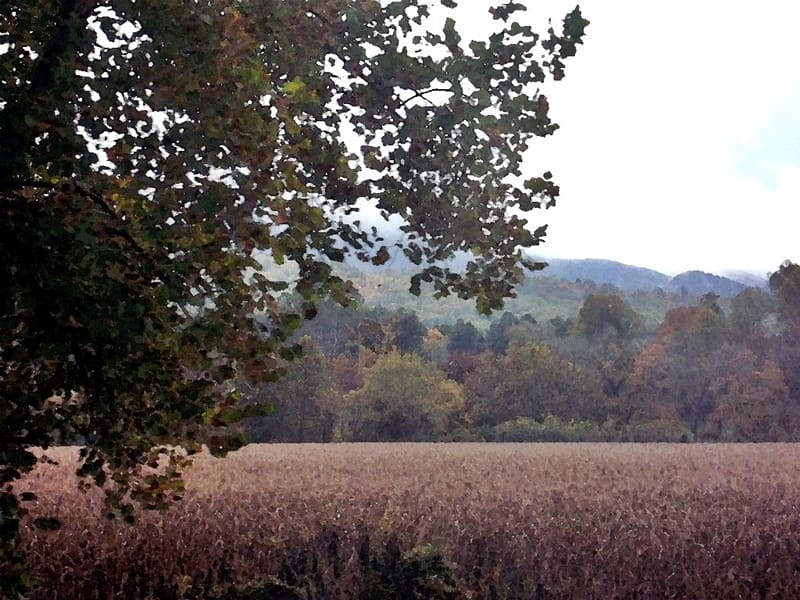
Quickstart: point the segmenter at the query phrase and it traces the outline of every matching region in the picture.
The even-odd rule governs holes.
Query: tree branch
[[[452,88],[429,88],[427,89],[418,91],[408,98],[402,102],[398,108],[403,108],[409,102],[417,98],[421,97],[428,101],[429,103],[433,104],[428,98],[424,98],[426,94],[434,92],[442,92],[455,93]]]
[[[330,21],[325,17],[315,10],[311,8],[306,8],[306,11],[311,14],[315,17],[317,18],[327,25],[330,25]]]
[[[0,113],[0,180],[26,172],[26,157],[33,145],[36,132],[26,125],[25,117],[30,114],[35,120],[50,117],[55,106],[50,91],[60,88],[55,82],[62,62],[74,56],[78,50],[91,43],[91,32],[84,24],[96,6],[94,1],[60,0],[57,5],[57,14],[52,16],[53,28],[33,69],[27,89],[13,91],[9,102]],[[43,102],[43,97],[51,100]]]
[[[111,205],[100,195],[85,188],[79,184],[73,182],[58,184],[36,180],[31,180],[13,181],[14,180],[0,183],[0,191],[5,190],[13,190],[27,187],[30,188],[68,192],[73,191],[90,200],[99,207],[102,212],[118,222],[122,222],[122,220]],[[115,229],[114,233],[128,242],[135,251],[141,255],[146,256],[148,251],[127,231],[123,229]]]

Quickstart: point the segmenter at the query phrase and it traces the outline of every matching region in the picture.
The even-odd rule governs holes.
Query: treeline
[[[413,311],[376,308],[346,309],[330,303],[319,304],[317,317],[305,326],[301,340],[303,356],[284,365],[284,377],[250,394],[250,401],[271,403],[273,414],[244,420],[240,425],[255,442],[423,441],[782,441],[800,438],[800,266],[787,262],[770,278],[770,289],[747,288],[729,301],[723,311],[718,297],[710,293],[693,304],[670,309],[654,332],[620,294],[608,289],[589,293],[574,316],[537,320],[536,315],[505,312],[483,330],[462,318],[451,324],[424,324]]]

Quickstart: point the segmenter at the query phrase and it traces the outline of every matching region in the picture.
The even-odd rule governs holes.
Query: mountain
[[[744,284],[750,287],[767,288],[769,285],[768,281],[769,275],[765,273],[761,274],[749,271],[725,271],[718,274],[720,275],[733,280]]]
[[[745,271],[732,273],[729,277],[693,270],[672,277],[655,270],[604,259],[543,259],[529,253],[528,258],[547,262],[548,266],[543,270],[532,273],[533,279],[543,277],[570,281],[592,282],[598,286],[611,285],[624,292],[651,291],[659,289],[674,293],[698,297],[712,291],[722,297],[733,297],[748,286],[766,287],[766,279]],[[416,268],[403,253],[393,248],[390,252],[391,258],[384,265],[376,266],[348,257],[345,270],[354,273],[404,272]],[[463,270],[467,262],[473,258],[471,254],[460,251],[447,265],[456,270]]]
[[[671,279],[667,288],[668,291],[693,296],[697,296],[712,292],[722,297],[731,297],[736,295],[747,287],[745,283],[728,278],[700,271],[687,271],[676,276]]]
[[[549,266],[542,271],[534,273],[534,277],[541,276],[564,279],[570,281],[591,281],[598,285],[611,285],[625,292],[664,290],[670,292],[692,296],[699,296],[712,292],[722,297],[733,297],[749,286],[762,287],[766,286],[766,280],[750,273],[742,272],[732,273],[732,278],[695,270],[685,272],[671,278],[667,275],[654,270],[603,259],[547,259]]]
[[[571,281],[579,280],[586,281],[592,281],[599,285],[611,285],[623,291],[653,290],[659,288],[664,288],[670,283],[670,277],[655,270],[633,266],[609,260],[597,259],[582,259],[578,260],[564,259],[547,259],[548,267],[542,271],[535,273],[534,276],[543,276],[564,279]]]

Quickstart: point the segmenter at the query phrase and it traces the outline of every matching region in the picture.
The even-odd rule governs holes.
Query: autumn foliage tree
[[[644,332],[644,319],[630,307],[618,294],[608,293],[595,293],[587,297],[579,312],[574,328],[579,340],[575,354],[583,362],[594,368],[603,380],[603,392],[612,397],[618,397],[622,392],[632,369],[634,360],[639,348],[636,338]]]
[[[498,27],[486,41],[461,41],[454,19],[447,17],[440,31],[425,32],[429,6],[419,1],[333,0],[322,3],[209,0],[9,0],[0,7],[0,311],[1,485],[8,486],[35,461],[28,448],[80,437],[86,444],[81,472],[109,489],[110,508],[129,516],[132,499],[159,506],[177,492],[169,477],[138,488],[136,472],[171,443],[185,442],[193,452],[202,440],[221,453],[241,442],[205,438],[201,420],[213,426],[236,419],[237,377],[260,381],[275,377],[279,356],[292,357],[298,349],[285,341],[324,296],[346,304],[355,292],[329,265],[350,253],[379,265],[389,257],[389,244],[353,212],[358,203],[371,203],[380,214],[402,217],[400,248],[420,269],[410,283],[413,292],[429,281],[438,295],[474,296],[481,311],[498,308],[530,267],[519,249],[537,244],[545,233],[519,213],[553,204],[559,191],[548,172],[513,184],[530,138],[555,132],[540,84],[564,76],[564,60],[575,54],[587,24],[577,8],[565,17],[562,28],[540,36],[518,21],[519,2],[487,7]],[[4,541],[14,539],[17,500],[13,490],[3,487]],[[452,273],[439,262],[464,249],[475,253],[464,272]],[[294,266],[291,276],[272,280],[259,269],[264,261]],[[289,309],[278,300],[284,291],[296,292],[305,304]],[[346,126],[362,143],[349,149],[339,132]],[[174,475],[181,459],[172,453]]]
[[[800,371],[797,367],[800,362],[800,265],[787,261],[770,277],[769,285],[776,297],[778,306],[778,313],[780,317],[779,326],[778,343],[775,348],[774,355],[775,360],[785,372],[790,395],[796,406],[800,407]]]
[[[632,393],[639,405],[631,409],[640,414],[678,419],[686,423],[693,435],[699,432],[707,416],[716,408],[715,382],[718,372],[719,361],[724,359],[725,353],[723,349],[727,333],[723,314],[713,298],[709,297],[698,306],[681,307],[668,312],[653,341],[643,349],[636,359],[632,375],[634,389]]]
[[[305,336],[300,341],[303,351],[302,356],[290,361],[285,361],[284,372],[278,380],[264,385],[248,401],[271,407],[267,413],[253,417],[242,423],[252,441],[287,442],[331,442],[338,409],[338,396],[329,364],[324,355],[309,337]]]
[[[523,344],[511,343],[505,355],[495,357],[490,354],[482,354],[479,360],[463,378],[467,408],[471,421],[477,425],[493,426],[520,416],[540,420],[550,415],[565,419],[595,417],[602,419],[601,385],[591,374],[572,364],[545,344],[527,343]]]
[[[374,364],[365,370],[363,386],[349,393],[345,399],[348,437],[355,441],[431,441],[436,440],[464,424],[464,397],[460,384],[449,379],[434,365],[415,355],[402,354],[394,351],[378,357]]]
[[[724,361],[719,360],[717,376],[714,380],[715,409],[707,418],[702,432],[706,437],[727,441],[784,441],[788,439],[788,435],[798,424],[798,409],[789,402],[788,391],[783,370],[772,361],[757,356],[746,348],[728,348]]]

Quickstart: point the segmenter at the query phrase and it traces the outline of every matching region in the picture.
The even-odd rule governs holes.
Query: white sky
[[[535,144],[530,157],[531,175],[550,169],[563,190],[556,209],[536,212],[536,218],[551,225],[541,254],[548,257],[613,259],[674,274],[692,268],[712,271],[747,270],[762,274],[773,271],[786,259],[800,262],[800,32],[800,3],[783,0],[762,0],[757,3],[714,0],[672,0],[666,3],[637,0],[586,0],[580,4],[585,17],[592,22],[578,55],[567,62],[567,78],[546,88],[554,120],[562,126],[555,135]],[[456,26],[464,38],[487,36],[486,0],[460,0]],[[524,0],[538,31],[545,31],[547,16],[559,24],[576,0]]]
[[[696,0],[645,3],[640,0],[588,0],[581,3],[582,13],[592,22],[578,56],[568,61],[566,79],[548,88],[552,116],[562,127],[554,136],[534,145],[531,175],[550,168],[563,191],[556,208],[536,215],[550,226],[542,254],[552,257],[613,259],[674,274],[691,268],[713,271],[748,270],[762,274],[775,270],[786,259],[800,261],[800,32],[800,3],[777,0],[763,0],[757,3]],[[465,38],[485,29],[486,22],[477,0],[461,0],[457,27]],[[575,6],[575,0],[524,0],[539,15],[552,16],[556,24]]]

